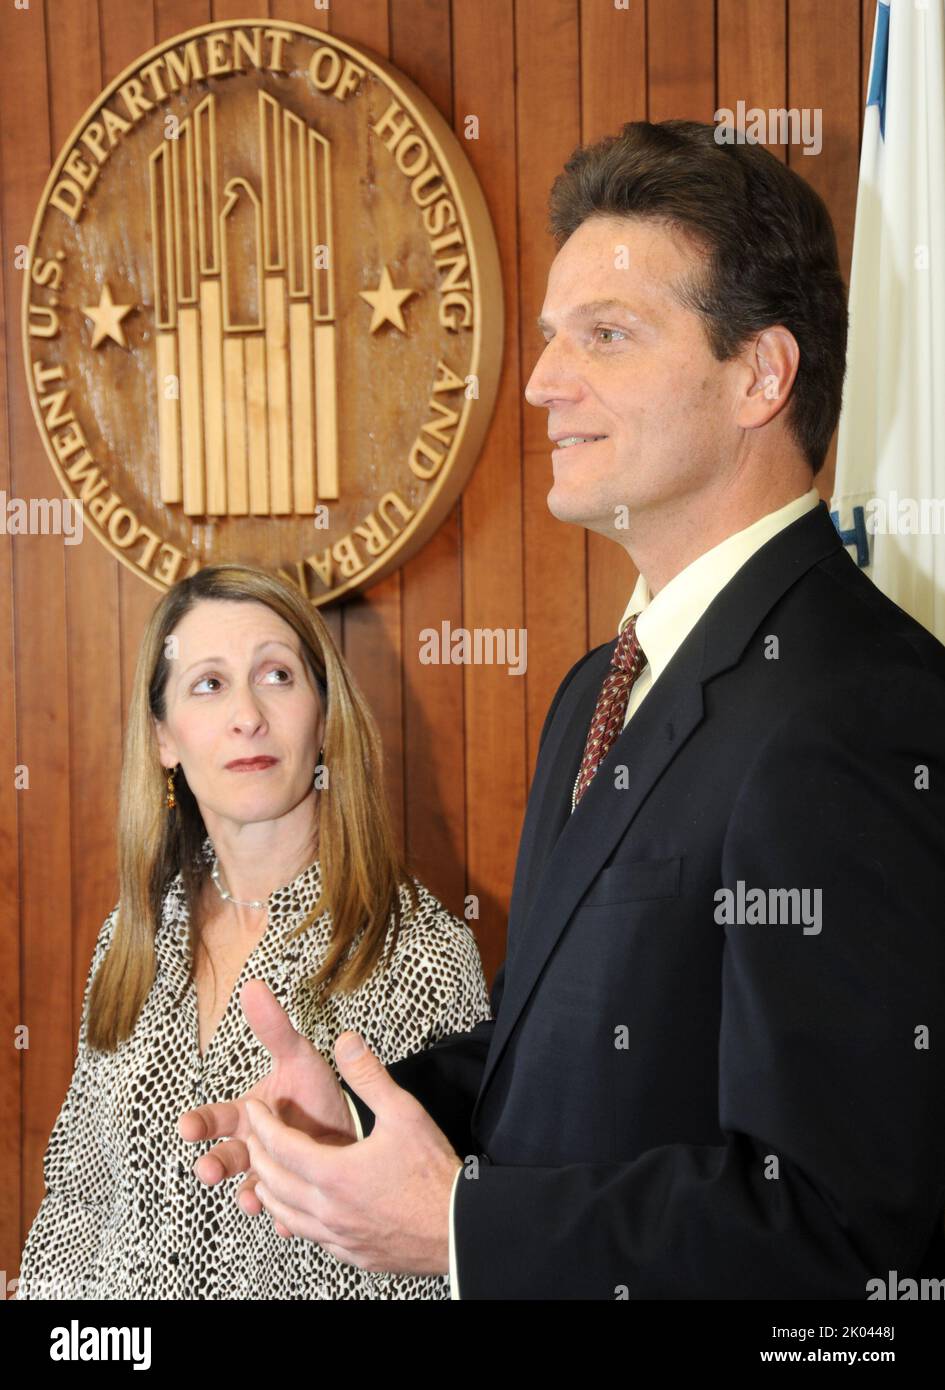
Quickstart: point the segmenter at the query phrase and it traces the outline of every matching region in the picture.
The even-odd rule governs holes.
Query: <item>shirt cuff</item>
[[[356,1107],[352,1099],[348,1093],[344,1091],[345,1098],[347,1102],[354,1121],[356,1132],[357,1140],[361,1141],[364,1137],[361,1121]]]
[[[454,1209],[457,1186],[460,1179],[463,1175],[464,1169],[462,1165],[457,1171],[451,1193],[449,1216],[449,1275],[452,1300],[460,1300],[455,1248]]]

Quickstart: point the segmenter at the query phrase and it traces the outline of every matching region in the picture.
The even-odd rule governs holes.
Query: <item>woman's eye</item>
[[[207,676],[200,679],[193,687],[193,691],[197,692],[199,686],[208,681],[217,681],[219,684],[219,678],[212,676]]]
[[[286,680],[275,682],[277,684],[286,684],[291,682],[291,673],[285,668],[274,668],[266,675],[275,675],[280,674],[286,677]]]

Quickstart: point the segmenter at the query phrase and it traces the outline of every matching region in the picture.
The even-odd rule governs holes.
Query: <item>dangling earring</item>
[[[167,783],[166,804],[167,810],[175,809],[176,803],[174,788],[174,778],[177,768],[172,769],[167,769]]]
[[[313,785],[317,785],[319,772],[323,766],[324,746],[319,751],[317,763],[313,778]]]

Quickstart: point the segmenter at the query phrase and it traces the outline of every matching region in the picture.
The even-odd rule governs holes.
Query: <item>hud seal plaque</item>
[[[460,493],[478,454],[492,411],[499,373],[503,330],[499,260],[485,201],[460,143],[426,97],[384,60],[329,35],[285,22],[251,21],[206,25],[159,45],[118,77],[77,124],[49,177],[32,229],[23,310],[24,349],[33,410],[62,489],[83,503],[84,521],[122,562],[160,590],[209,563],[236,559],[277,570],[316,605],[353,592],[393,570],[429,536]]]

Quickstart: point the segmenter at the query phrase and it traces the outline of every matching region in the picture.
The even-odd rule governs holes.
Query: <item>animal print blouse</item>
[[[190,1143],[178,1137],[177,1120],[186,1109],[239,1096],[268,1072],[271,1059],[244,1019],[238,996],[244,980],[262,977],[288,1013],[296,1029],[309,1038],[337,1073],[332,1047],[340,1032],[354,1028],[383,1063],[393,1062],[490,1017],[489,999],[476,942],[470,928],[450,914],[418,881],[419,911],[403,923],[389,970],[377,969],[358,990],[317,1002],[302,982],[318,968],[330,941],[330,920],[326,912],[294,939],[288,934],[314,905],[321,889],[318,861],[270,896],[267,930],[246,961],[207,1053],[199,1055],[195,985],[185,985],[189,962],[188,915],[179,873],[164,897],[161,927],[155,939],[157,974],[132,1034],[111,1053],[90,1050],[86,1040],[89,986],[110,942],[117,908],[107,917],[98,938],[87,980],[75,1072],[49,1141],[44,1163],[46,1193],[27,1237],[16,1299],[175,1299],[179,1300],[450,1299],[450,1277],[370,1273],[341,1262],[321,1246],[300,1237],[279,1237],[267,1212],[249,1218],[233,1200],[241,1174],[208,1188],[193,1173],[193,1164],[215,1141]],[[208,836],[202,850],[208,861],[214,852]],[[401,887],[404,914],[410,905]]]

